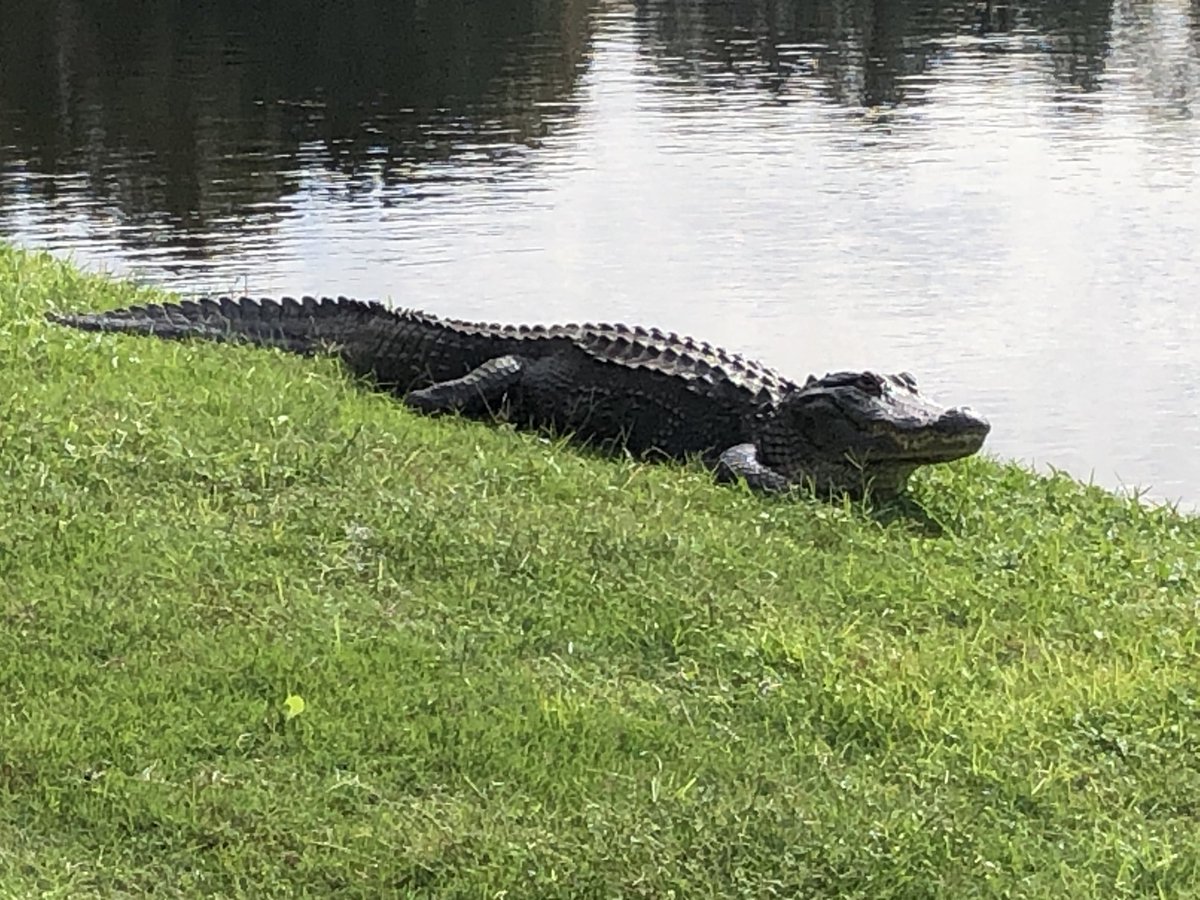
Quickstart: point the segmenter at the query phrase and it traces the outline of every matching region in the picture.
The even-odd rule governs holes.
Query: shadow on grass
[[[925,537],[937,538],[946,536],[947,530],[941,522],[931,516],[920,502],[907,494],[891,500],[877,507],[867,507],[867,514],[880,524],[886,526],[900,523],[908,530]]]

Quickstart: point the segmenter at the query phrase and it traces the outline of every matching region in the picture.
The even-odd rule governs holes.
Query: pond
[[[334,5],[208,0],[198,4],[0,0],[0,236],[181,293],[340,294],[371,297],[452,316],[513,322],[623,320],[687,332],[762,359],[794,377],[840,369],[910,370],[938,400],[975,406],[993,421],[989,453],[1193,506],[1200,498],[1200,185],[1200,3],[1195,0],[1047,0],[1016,4],[922,0],[454,0],[350,0]]]

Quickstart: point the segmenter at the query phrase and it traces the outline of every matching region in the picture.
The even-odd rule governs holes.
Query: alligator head
[[[932,402],[918,391],[916,381],[911,374],[881,375],[870,372],[843,372],[809,379],[805,385],[784,395],[767,415],[757,445],[760,462],[792,481],[810,485],[820,493],[846,493],[856,496],[869,492],[877,497],[891,497],[903,490],[910,474],[920,465],[946,462],[977,453],[990,430],[989,422],[967,407],[946,408]]]

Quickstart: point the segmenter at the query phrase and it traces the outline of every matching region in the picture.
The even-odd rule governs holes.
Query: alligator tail
[[[381,318],[394,319],[394,315],[382,305],[340,298],[264,299],[222,297],[174,303],[139,305],[109,311],[72,314],[47,313],[46,318],[53,322],[82,330],[146,335],[175,340],[197,339],[224,342],[237,342],[277,348],[298,354],[310,354],[326,350],[354,336],[370,320]]]

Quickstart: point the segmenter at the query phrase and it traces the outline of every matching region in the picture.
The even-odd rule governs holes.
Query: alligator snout
[[[991,429],[991,425],[987,419],[967,405],[944,410],[937,418],[929,435],[930,439],[925,444],[924,450],[929,453],[931,459],[946,461],[971,455],[979,451]]]
[[[991,426],[988,420],[969,406],[961,406],[945,410],[938,418],[937,425],[939,429],[951,432],[977,433],[984,437],[990,432]]]

